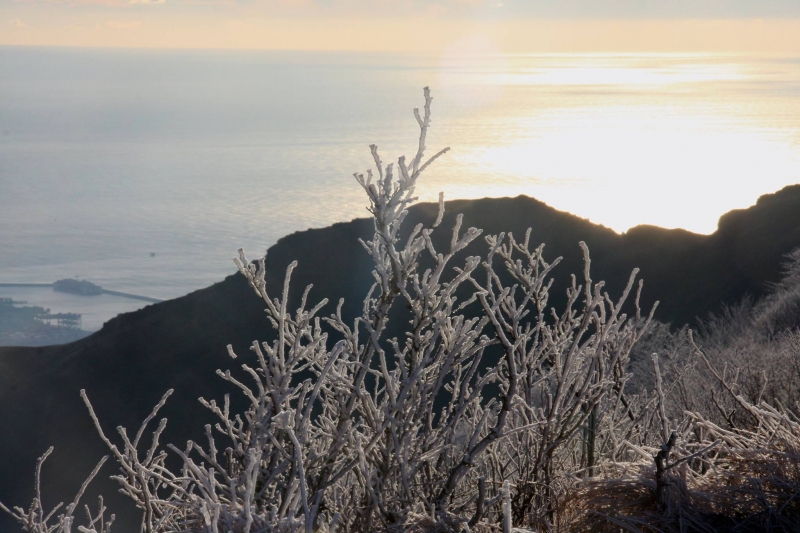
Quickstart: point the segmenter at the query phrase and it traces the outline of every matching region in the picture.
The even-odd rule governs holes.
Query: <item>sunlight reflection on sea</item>
[[[724,56],[644,54],[544,55],[448,55],[433,57],[281,52],[174,52],[0,48],[0,117],[0,282],[48,282],[77,275],[112,289],[162,298],[175,297],[211,284],[234,270],[230,259],[241,245],[254,257],[285,234],[366,215],[364,198],[351,176],[370,167],[368,144],[378,143],[384,160],[413,153],[417,130],[410,108],[421,104],[421,86],[432,86],[434,124],[427,143],[430,151],[449,145],[453,150],[432,168],[417,190],[423,200],[434,200],[441,189],[449,199],[526,194],[619,231],[644,223],[711,233],[723,212],[752,205],[758,196],[800,181],[800,62],[792,59]]]

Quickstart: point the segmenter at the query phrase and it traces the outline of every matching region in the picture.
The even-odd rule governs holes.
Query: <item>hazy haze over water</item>
[[[0,282],[38,282],[80,276],[112,289],[162,298],[176,297],[219,280],[234,270],[231,258],[241,245],[254,257],[287,233],[365,216],[365,199],[351,175],[370,166],[368,143],[378,144],[385,162],[413,153],[418,130],[410,109],[422,104],[421,87],[430,84],[434,97],[429,153],[449,145],[454,150],[432,167],[417,189],[423,200],[434,200],[441,189],[449,199],[526,194],[621,232],[641,222],[712,233],[720,213],[753,204],[758,196],[800,181],[800,60],[706,55],[622,55],[476,56],[457,51],[437,57],[330,53],[93,50],[0,47]],[[141,305],[130,301],[102,308],[109,315]],[[67,310],[87,310],[88,300],[77,298]]]

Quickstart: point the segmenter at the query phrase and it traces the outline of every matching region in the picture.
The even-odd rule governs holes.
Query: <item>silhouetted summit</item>
[[[210,287],[112,319],[99,332],[71,344],[38,348],[0,348],[0,500],[9,505],[28,505],[32,497],[35,460],[52,444],[56,451],[44,466],[43,481],[46,508],[70,498],[105,450],[77,393],[85,387],[109,436],[119,424],[136,429],[166,389],[176,389],[162,414],[170,421],[161,443],[173,442],[180,446],[189,438],[199,439],[212,416],[198,404],[197,397],[219,398],[228,391],[237,396],[214,372],[217,368],[236,368],[240,363],[229,360],[225,347],[229,342],[242,355],[254,339],[267,340],[271,333],[261,303],[238,273]],[[559,307],[558,295],[571,274],[582,270],[579,241],[586,241],[591,251],[593,280],[605,280],[611,294],[618,292],[635,266],[645,281],[643,306],[649,308],[656,299],[661,301],[656,317],[677,324],[688,323],[746,295],[761,296],[771,282],[779,281],[783,256],[800,245],[800,185],[761,197],[755,206],[723,215],[717,233],[707,236],[649,226],[634,227],[623,235],[526,197],[449,202],[439,237],[444,242],[458,212],[464,214],[464,227],[482,227],[484,235],[510,231],[519,238],[532,227],[531,242],[544,242],[546,258],[565,257],[554,273],[557,283],[552,303]],[[285,236],[268,251],[268,289],[277,296],[288,264],[295,259],[299,263],[292,282],[296,298],[307,284],[314,283],[311,300],[330,299],[325,314],[332,313],[339,298],[345,298],[344,313],[355,316],[372,281],[372,262],[357,240],[372,237],[372,220],[362,219]],[[110,460],[92,486],[90,495],[102,492],[121,522],[118,531],[135,531],[124,523],[136,512],[116,492],[116,485],[106,479],[116,468]],[[404,226],[408,232],[418,222],[431,222],[437,213],[435,204],[413,206]],[[462,255],[485,254],[486,244],[479,238]],[[5,516],[0,517],[0,530],[14,530]]]

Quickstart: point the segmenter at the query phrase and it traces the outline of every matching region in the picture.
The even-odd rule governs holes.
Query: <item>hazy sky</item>
[[[440,51],[466,39],[480,38],[486,51],[515,52],[697,51],[793,54],[800,50],[800,0],[787,0],[433,0],[0,0],[0,45],[37,45],[348,50]]]

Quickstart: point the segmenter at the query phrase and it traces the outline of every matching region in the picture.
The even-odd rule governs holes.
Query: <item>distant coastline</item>
[[[103,288],[87,281],[78,282],[78,280],[66,279],[51,283],[0,283],[0,288],[6,287],[9,288],[52,288],[57,291],[83,295],[83,296],[92,295],[106,294],[153,303],[158,303],[163,301],[162,299],[122,292],[103,289]],[[93,288],[84,291],[77,289],[70,289],[70,285],[63,283],[68,282],[85,283]]]
[[[0,299],[13,301],[15,310],[7,309],[5,318],[0,320],[0,328],[4,333],[0,334],[0,346],[19,345],[38,346],[71,342],[77,334],[73,332],[65,336],[62,331],[41,327],[42,318],[47,314],[44,310],[50,310],[50,318],[43,322],[56,326],[60,315],[80,315],[80,336],[87,335],[100,329],[105,322],[120,314],[135,311],[145,306],[159,302],[157,298],[124,292],[104,289],[100,287],[91,294],[81,294],[80,292],[55,290],[53,283],[41,283],[34,279],[29,282],[12,283],[8,282],[0,283]],[[15,318],[15,328],[11,330],[10,313],[22,318],[28,313],[27,319],[22,323]],[[18,311],[22,307],[40,308],[34,313],[30,311]],[[37,314],[40,318],[34,321],[32,314]]]
[[[0,346],[38,346],[69,343],[87,336],[92,332],[81,329],[81,315],[77,313],[51,313],[50,309],[37,306],[28,306],[26,301],[17,301],[10,298],[0,297]]]
[[[84,329],[82,313],[75,312],[77,300],[71,305],[60,306],[63,310],[57,312],[44,305],[28,305],[27,296],[12,298],[0,294],[0,346],[39,346],[68,343],[93,333],[90,329]],[[73,295],[80,299],[92,299],[98,296],[106,295],[151,303],[158,303],[162,300],[145,296],[104,289],[100,286],[85,280],[69,279],[62,279],[52,283],[0,283],[0,289],[27,289],[35,291],[49,288],[53,291]]]

